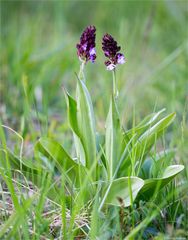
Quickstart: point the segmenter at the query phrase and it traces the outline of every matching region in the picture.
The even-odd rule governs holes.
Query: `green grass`
[[[145,239],[186,239],[188,230],[188,199],[187,195],[188,173],[187,164],[188,154],[187,145],[188,139],[187,66],[188,55],[187,42],[187,15],[188,7],[186,1],[54,1],[0,1],[1,20],[0,31],[1,35],[0,80],[0,118],[2,127],[0,127],[0,239],[68,239]],[[83,29],[90,24],[96,25],[97,31],[97,59],[96,64],[89,63],[86,68],[87,87],[91,95],[96,121],[96,127],[99,134],[104,134],[106,117],[108,112],[112,90],[112,74],[106,70],[103,64],[104,58],[101,48],[101,39],[104,33],[110,32],[122,47],[122,51],[127,59],[127,63],[117,69],[117,80],[119,92],[118,105],[121,121],[126,131],[137,125],[148,115],[166,107],[166,115],[172,112],[176,112],[176,119],[158,141],[154,141],[154,147],[149,155],[155,162],[157,153],[162,150],[175,149],[175,153],[170,157],[165,154],[162,167],[172,164],[181,164],[185,165],[185,170],[180,174],[151,200],[132,203],[129,208],[110,206],[98,211],[101,205],[101,189],[103,182],[99,180],[96,185],[95,193],[88,202],[84,200],[87,196],[88,177],[83,176],[79,181],[83,184],[75,197],[73,186],[62,187],[66,181],[66,175],[57,173],[55,179],[58,187],[53,189],[55,170],[54,166],[48,166],[52,171],[42,171],[40,164],[40,156],[34,155],[34,145],[40,137],[48,136],[59,141],[71,156],[75,155],[73,142],[66,110],[66,98],[62,90],[62,86],[73,96],[75,96],[76,73],[78,73],[80,64],[76,54],[75,46]],[[24,161],[23,165],[19,165],[19,170],[12,170],[12,160],[15,156]],[[132,167],[137,157],[137,147],[131,154]],[[156,176],[160,175],[161,166],[156,165]],[[49,193],[56,196],[59,200],[52,200]],[[28,165],[33,167],[33,160],[36,169],[29,170]],[[9,156],[10,148],[14,156]],[[44,157],[44,161],[48,162],[48,157]],[[91,163],[91,174],[93,167]]]

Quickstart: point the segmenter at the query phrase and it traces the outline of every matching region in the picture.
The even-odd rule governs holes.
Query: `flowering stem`
[[[85,82],[85,76],[84,71],[85,61],[82,61],[81,66],[80,64],[80,68],[79,75],[78,76],[80,80],[83,80],[81,81]]]
[[[113,72],[113,94],[115,98],[117,98],[119,94],[118,92],[116,80],[116,74],[115,69],[111,72]]]

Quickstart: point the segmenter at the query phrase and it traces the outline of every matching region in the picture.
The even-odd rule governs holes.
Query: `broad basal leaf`
[[[157,178],[149,179],[144,181],[144,185],[139,194],[140,197],[148,199],[148,198],[152,197],[155,192],[158,193],[158,191],[166,185],[179,173],[184,169],[184,166],[182,165],[172,165],[168,167],[167,167],[164,172],[163,177],[159,178]]]
[[[144,181],[141,179],[137,177],[123,177],[115,180],[112,183],[105,201],[106,204],[114,205],[118,206],[122,206],[127,207],[131,205],[132,201],[134,201],[138,193],[143,186],[144,185]]]

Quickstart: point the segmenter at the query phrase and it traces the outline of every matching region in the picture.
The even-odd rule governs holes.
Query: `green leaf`
[[[96,132],[95,128],[95,124],[94,113],[90,95],[85,85],[82,81],[78,79],[77,96],[77,117],[79,133],[80,139],[83,145],[84,151],[85,151],[86,161],[86,167],[90,170],[92,166],[96,164],[96,137],[95,132]],[[95,179],[96,174],[95,170],[94,170],[92,175],[94,176]]]
[[[131,129],[125,132],[125,141],[128,137],[128,141],[131,138],[132,134],[137,134],[137,138],[147,130],[153,126],[156,122],[158,118],[161,114],[162,113],[166,110],[164,109],[161,110],[155,113],[153,113],[145,117],[138,125]]]
[[[78,125],[77,114],[77,104],[75,100],[76,99],[74,99],[66,92],[67,103],[67,107],[68,119],[70,126],[72,129],[76,134],[77,136],[81,135],[79,133]]]
[[[144,162],[145,158],[145,157],[151,149],[156,140],[157,139],[162,135],[164,131],[173,121],[176,115],[175,113],[172,113],[170,114],[159,121],[152,126],[141,135],[134,144],[130,152],[129,156],[125,159],[124,163],[122,166],[123,168],[127,168],[131,163],[131,156],[134,155],[134,157],[139,163],[138,167],[137,172],[140,172],[141,167]]]
[[[106,126],[105,145],[105,151],[107,162],[107,168],[109,179],[112,179],[112,177],[115,171],[117,165],[121,156],[122,151],[122,147],[123,135],[120,122],[119,115],[117,109],[116,103],[115,102],[114,97],[112,97],[108,114],[106,122]]]
[[[174,121],[176,114],[177,113],[172,113],[170,114],[159,121],[157,123],[142,134],[137,141],[136,145],[135,146],[136,149],[133,148],[133,152],[135,150],[136,155],[136,159],[141,159],[141,161],[138,168],[138,173],[144,161],[145,160],[140,158],[140,157],[146,155],[148,152],[152,147],[154,143],[163,133],[166,128]]]
[[[163,170],[168,164],[170,160],[171,160],[175,153],[175,150],[173,149],[169,149],[162,151],[156,154],[157,153],[152,154],[155,156],[151,157],[150,157],[145,160],[139,173],[139,177],[143,178],[141,179],[146,179],[154,177],[158,177],[160,173],[160,171],[164,171]]]
[[[54,161],[51,163],[56,165],[54,166],[57,168],[59,172],[66,174],[67,179],[73,183],[78,181],[79,173],[79,168],[82,168],[81,164],[80,167],[77,162],[76,162],[71,158],[60,144],[56,141],[52,139],[48,138],[40,138],[37,143],[35,149],[40,152],[50,160],[50,159]]]
[[[80,137],[79,129],[78,125],[77,114],[77,103],[66,91],[65,97],[66,95],[67,103],[67,109],[68,121],[73,132],[74,142],[76,150],[77,158],[80,162],[82,164],[85,166],[86,165],[86,161],[85,152],[83,148],[82,140]]]
[[[106,205],[107,204],[118,206],[122,206],[126,207],[130,206],[135,199],[138,193],[143,186],[144,185],[144,181],[141,179],[137,177],[124,177],[114,180],[112,183],[105,201]]]
[[[159,136],[163,133],[163,132],[173,121],[175,119],[176,113],[172,113],[170,114],[159,121],[153,126],[143,133],[138,140],[138,145],[142,145],[146,143],[144,142],[147,142],[147,147],[148,147],[153,144],[156,135]]]
[[[144,185],[139,194],[140,197],[141,195],[141,198],[145,198],[147,199],[152,197],[155,192],[157,194],[159,191],[161,189],[171,181],[176,175],[182,171],[183,171],[184,167],[183,165],[172,165],[168,167],[167,167],[164,172],[162,177],[160,178],[158,178],[148,179],[144,181]]]

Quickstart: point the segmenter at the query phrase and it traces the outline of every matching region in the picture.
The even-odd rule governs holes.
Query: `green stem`
[[[114,68],[113,73],[113,94],[115,98],[117,98],[119,94],[117,87],[116,77],[116,73]]]
[[[84,71],[85,61],[82,61],[81,66],[80,64],[80,69],[78,77],[80,77],[78,78],[84,82],[85,82],[85,75]]]

